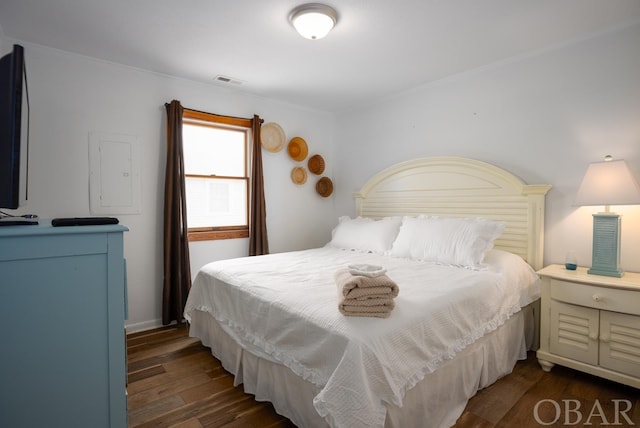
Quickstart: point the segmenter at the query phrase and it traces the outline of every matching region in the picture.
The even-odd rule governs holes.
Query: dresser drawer
[[[550,297],[555,300],[599,309],[636,315],[640,315],[640,292],[613,288],[602,287],[553,279],[550,279]]]

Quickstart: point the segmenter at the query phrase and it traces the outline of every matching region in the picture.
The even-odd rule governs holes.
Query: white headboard
[[[536,270],[543,268],[543,241],[545,196],[551,185],[526,185],[516,176],[500,168],[481,161],[457,157],[430,157],[416,159],[394,165],[375,175],[355,195],[357,216],[379,218],[387,216],[428,214],[454,217],[482,217],[506,222],[505,231],[495,243],[495,247],[520,255]]]

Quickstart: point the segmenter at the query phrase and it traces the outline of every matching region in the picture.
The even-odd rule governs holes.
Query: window
[[[251,120],[216,115],[185,109],[183,115],[183,142],[188,234],[189,240],[210,240],[249,237],[248,219],[249,191],[249,182],[247,161],[251,127]]]

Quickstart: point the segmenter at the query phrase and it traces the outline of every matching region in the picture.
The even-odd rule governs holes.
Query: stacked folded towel
[[[387,318],[394,307],[394,298],[398,295],[399,291],[397,284],[386,275],[386,270],[378,266],[366,265],[349,265],[348,267],[336,271],[335,278],[340,300],[339,309],[342,314],[349,316],[367,316]]]

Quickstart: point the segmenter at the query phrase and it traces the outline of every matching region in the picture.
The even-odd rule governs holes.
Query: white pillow
[[[401,217],[388,217],[378,220],[360,217],[353,219],[346,216],[339,218],[339,222],[332,232],[332,239],[329,244],[333,247],[364,252],[371,252],[380,254],[384,254],[389,252],[397,235],[401,222]]]
[[[390,255],[400,257],[443,264],[470,267],[477,267],[482,263],[485,252],[492,248],[496,238],[501,235],[505,227],[505,222],[496,222],[482,218],[463,218],[429,217],[422,216],[418,217],[404,217],[397,237],[393,244]]]

